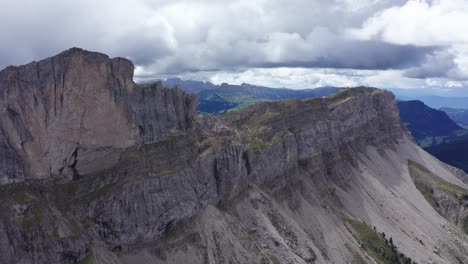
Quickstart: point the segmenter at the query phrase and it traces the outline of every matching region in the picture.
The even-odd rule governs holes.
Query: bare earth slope
[[[157,84],[140,86],[131,81],[133,65],[124,59],[110,59],[102,54],[73,49],[46,60],[18,67],[10,67],[0,72],[0,242],[0,263],[330,263],[403,263],[410,259],[419,263],[468,263],[468,240],[458,222],[441,203],[434,209],[430,198],[416,187],[409,164],[418,163],[425,175],[434,175],[463,190],[468,188],[462,181],[466,175],[453,173],[443,164],[418,147],[402,127],[392,93],[372,88],[354,88],[323,98],[262,103],[219,117],[195,115],[196,98],[177,89],[166,89]]]

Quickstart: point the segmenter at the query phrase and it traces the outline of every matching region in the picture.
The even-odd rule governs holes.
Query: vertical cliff
[[[58,55],[44,60],[17,67],[9,67],[0,72],[0,145],[3,165],[0,169],[0,183],[19,181],[28,178],[46,178],[52,176],[70,177],[92,172],[115,164],[121,150],[134,145],[153,142],[192,128],[193,119],[196,113],[196,98],[175,89],[166,89],[159,85],[140,87],[133,83],[133,64],[129,61],[121,58],[111,59],[103,54],[73,48]]]
[[[463,263],[468,261],[468,241],[466,235],[431,206],[415,184],[407,161],[416,161],[424,175],[436,174],[443,180],[428,183],[435,185],[444,181],[465,191],[468,187],[440,163],[418,147],[404,129],[392,94],[375,88],[362,87],[347,89],[329,97],[260,103],[223,116],[197,116],[197,98],[176,88],[168,89],[158,84],[135,85],[132,80],[133,65],[125,59],[110,59],[102,54],[72,49],[51,58],[19,67],[10,67],[0,72],[0,149],[0,263],[214,263],[385,263],[389,260],[408,261],[410,257],[420,263]],[[391,246],[378,231],[385,232],[393,241]]]

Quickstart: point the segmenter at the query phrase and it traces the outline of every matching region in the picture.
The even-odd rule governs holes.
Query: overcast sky
[[[303,88],[328,85],[343,86],[366,85],[381,87],[457,89],[467,89],[468,85],[468,0],[409,0],[241,0],[137,0],[129,1],[107,0],[86,0],[74,1],[52,0],[0,0],[0,67],[22,64],[47,57],[74,46],[132,59],[136,66],[135,76],[137,80],[171,77],[233,83],[249,83],[277,87]]]

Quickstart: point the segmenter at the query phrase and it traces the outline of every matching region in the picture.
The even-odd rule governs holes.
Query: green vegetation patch
[[[227,110],[228,111],[222,114],[225,116],[231,116],[236,114],[240,112],[241,109],[239,108],[234,108]]]
[[[39,207],[41,206],[37,204],[34,207],[32,214],[24,217],[21,221],[21,225],[23,229],[29,230],[33,229],[35,227],[40,225],[42,220],[42,214],[43,208]]]
[[[42,196],[37,193],[37,190],[31,187],[24,183],[19,183],[0,187],[0,217],[12,218],[12,217],[10,208],[15,205],[21,205],[19,206],[27,205],[29,208],[24,214],[19,217],[19,223],[23,229],[30,230],[37,226],[41,223],[43,215],[43,211],[47,209],[45,200],[37,198]]]
[[[223,114],[230,111],[238,110],[262,101],[272,101],[264,98],[259,98],[254,96],[234,91],[211,91],[207,90],[199,94],[199,101],[200,111],[203,112],[213,114]]]
[[[430,147],[434,145],[438,145],[443,143],[449,140],[449,136],[427,136],[425,137],[417,140],[418,145],[422,147],[422,148],[426,148]]]
[[[85,258],[78,262],[78,264],[91,264],[93,263],[91,254],[90,254],[85,257]]]
[[[433,141],[433,137],[431,136],[427,136],[421,139],[417,140],[418,145],[423,148],[429,147],[432,146]],[[408,124],[406,124],[404,125],[408,127]]]
[[[362,248],[372,256],[378,263],[389,264],[404,264],[408,263],[410,264],[415,263],[410,258],[399,252],[398,252],[397,248],[393,243],[393,239],[391,238],[387,239],[384,233],[379,233],[373,228],[366,224],[355,219],[350,216],[343,213],[341,218],[352,228],[353,232],[357,238],[361,243]]]
[[[248,120],[247,120],[245,124],[246,128],[251,129],[262,129],[262,125],[267,123],[268,122],[273,119],[280,116],[280,113],[276,111],[270,109],[266,109],[266,110],[261,112],[257,112],[250,116]]]
[[[249,106],[261,101],[272,101],[270,100],[261,98],[257,98],[247,95],[235,95],[231,96],[221,95],[221,97],[225,99],[238,105],[237,109],[238,108],[243,108],[247,106]]]
[[[347,97],[342,100],[335,102],[332,104],[332,107],[336,107],[341,105],[355,98],[355,96],[349,96],[351,97]]]
[[[13,199],[15,202],[21,205],[26,204],[28,199],[28,197],[25,190],[23,189],[18,189],[16,193],[14,194]]]
[[[452,197],[447,202],[451,202],[451,206],[468,207],[468,191],[443,179],[437,175],[431,172],[423,166],[413,161],[409,160],[408,165],[409,172],[411,177],[414,182],[416,187],[436,211],[443,216],[447,218],[446,212],[440,208],[439,204],[434,195],[434,191],[445,193],[448,197]],[[458,226],[468,235],[468,217],[460,216]]]
[[[266,148],[274,145],[281,142],[282,140],[280,137],[276,136],[271,140],[269,141],[263,139],[258,135],[254,132],[243,131],[242,133],[241,131],[241,137],[243,142],[247,148],[254,150]]]
[[[269,129],[271,129],[267,124],[271,120],[279,116],[281,113],[268,109],[263,112],[254,113],[247,121],[243,127],[238,130],[240,136],[243,142],[247,148],[256,150],[272,146],[283,141],[282,137],[278,135],[275,135],[277,131],[274,132]]]
[[[464,138],[468,135],[468,130],[464,129],[462,130],[456,130],[451,133],[447,135],[442,135],[438,136],[432,135],[421,136],[421,137],[416,139],[419,146],[423,148],[427,148],[445,143],[449,143]],[[406,126],[410,125],[405,123],[405,127]]]
[[[325,98],[327,98],[332,99],[337,98],[341,96],[347,96],[352,93],[351,88],[347,88],[345,89],[344,89],[336,93],[330,95]]]
[[[461,130],[457,130],[453,132],[454,135],[458,137],[459,137],[463,136],[468,135],[468,131],[467,129],[463,129]],[[465,126],[464,128],[466,128]]]
[[[416,187],[421,193],[424,197],[434,209],[438,209],[439,206],[433,195],[434,190],[432,186],[432,185],[427,182],[423,181],[416,181],[414,182]]]
[[[2,201],[2,205],[6,205],[7,206],[11,205],[13,203],[23,205],[33,201],[36,201],[37,199],[33,194],[33,190],[29,190],[27,186],[23,183],[16,183],[18,184],[13,184],[0,187],[0,201]]]
[[[447,181],[435,174],[431,172],[423,166],[413,161],[409,160],[408,165],[409,172],[417,188],[434,208],[437,209],[438,207],[437,203],[434,199],[433,193],[435,189],[443,191],[459,200],[460,203],[468,199],[468,191],[458,186]]]

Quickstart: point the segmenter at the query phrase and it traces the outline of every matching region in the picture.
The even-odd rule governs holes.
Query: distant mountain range
[[[468,131],[460,125],[468,125],[468,110],[456,108],[449,108],[445,107],[440,110],[434,109],[446,106],[468,107],[468,98],[459,98],[435,96],[430,95],[416,97],[422,100],[407,100],[412,97],[407,97],[396,90],[398,99],[408,99],[404,101],[397,101],[401,119],[418,144],[439,159],[445,162],[468,172]],[[164,86],[169,87],[177,86],[183,90],[197,94],[199,98],[198,108],[200,112],[212,114],[221,114],[251,105],[260,101],[272,101],[296,98],[302,99],[333,94],[345,88],[331,87],[324,87],[312,89],[303,89],[299,90],[282,88],[271,88],[247,84],[233,85],[224,83],[219,86],[209,82],[176,79],[172,78],[161,82]]]
[[[418,100],[423,102],[427,105],[433,108],[438,109],[444,107],[457,108],[464,109],[468,109],[468,89],[448,89],[450,90],[439,88],[409,88],[405,89],[391,88],[385,88],[395,94],[398,100],[410,101],[411,100]]]
[[[468,127],[468,109],[460,109],[456,108],[442,107],[444,108],[440,108],[440,110],[444,111],[451,119],[462,126],[467,127]]]
[[[417,99],[423,102],[430,107],[438,109],[444,107],[451,107],[455,108],[468,109],[468,97],[452,97],[432,96],[424,96],[417,98]]]
[[[468,130],[465,130],[456,123],[443,111],[431,108],[422,102],[417,100],[413,100],[409,101],[399,101],[398,104],[401,119],[420,146],[425,148],[444,143],[446,143],[468,138]]]
[[[446,143],[427,148],[425,150],[442,161],[453,166],[463,170],[468,174],[468,140],[459,141],[450,143]]]
[[[400,118],[420,146],[440,160],[446,163],[468,172],[468,131],[456,123],[462,124],[466,119],[468,110],[464,110],[448,108],[442,108],[444,111],[431,108],[422,102],[415,100],[410,101],[399,101],[398,106],[400,113]]]
[[[464,88],[459,88],[437,87],[425,87],[421,88],[384,88],[390,91],[395,94],[398,98],[417,99],[425,97],[432,97],[455,98],[468,98],[468,89]]]
[[[468,139],[463,138],[455,141],[456,142],[450,142],[432,146],[433,147],[426,148],[426,152],[427,151],[442,161],[465,171],[468,172]],[[465,128],[468,127],[468,109],[461,109],[444,107],[444,108],[439,109],[443,111],[454,121]]]
[[[305,98],[330,95],[338,91],[343,88],[330,86],[326,87],[303,89],[272,88],[254,85],[244,83],[240,85],[234,85],[225,83],[218,85],[208,82],[203,81],[185,80],[178,78],[171,78],[161,81],[164,86],[170,87],[178,86],[185,91],[198,94],[199,98],[199,111],[214,114],[221,114],[227,111],[247,106],[259,101],[271,101],[295,98],[303,99]],[[394,93],[399,100],[407,101],[418,100],[435,109],[445,108],[468,109],[468,96],[464,93],[450,93],[446,95],[440,93],[440,89],[402,89],[388,88],[388,90]],[[460,124],[465,124],[458,121],[455,121]]]
[[[202,91],[211,89],[215,89],[219,86],[213,84],[209,82],[196,81],[190,80],[184,80],[177,78],[170,78],[165,80],[161,80],[164,86],[168,87],[172,87],[177,86],[184,90],[185,91],[193,93],[198,93]]]
[[[247,84],[233,85],[224,83],[220,85],[216,85],[209,82],[193,81],[188,81],[177,78],[173,78],[162,81],[164,86],[169,87],[179,86],[184,91],[198,94],[199,100],[199,111],[212,114],[220,114],[250,105],[260,101],[273,101],[296,98],[301,99],[320,96],[327,96],[343,89],[336,87],[325,87],[310,89],[301,89],[299,90],[283,88],[272,88]]]

